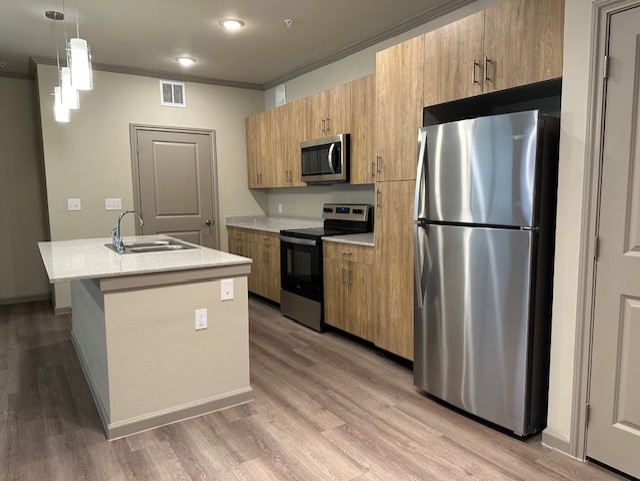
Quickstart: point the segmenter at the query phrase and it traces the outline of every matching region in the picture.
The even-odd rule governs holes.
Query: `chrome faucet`
[[[124,253],[124,246],[123,242],[121,238],[121,221],[123,217],[127,214],[132,213],[136,215],[139,220],[140,226],[143,226],[144,224],[142,216],[136,211],[132,210],[128,210],[121,213],[118,219],[116,227],[112,230],[111,234],[112,238],[112,242],[115,248],[118,253]]]

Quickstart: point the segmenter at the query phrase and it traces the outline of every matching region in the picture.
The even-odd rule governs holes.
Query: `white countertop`
[[[353,244],[374,247],[375,245],[373,231],[368,233],[354,234],[334,236],[323,237],[323,242],[331,242]]]
[[[77,240],[42,242],[38,243],[44,264],[51,283],[83,279],[125,276],[162,272],[247,264],[252,263],[251,259],[199,246],[181,251],[137,253],[120,254],[105,245],[111,243],[111,238],[99,238]],[[135,241],[147,241],[170,238],[164,235],[123,237],[125,243]]]
[[[323,220],[318,218],[286,217],[270,217],[264,216],[226,216],[226,227],[235,227],[259,230],[278,233],[284,229],[314,228],[323,226]]]

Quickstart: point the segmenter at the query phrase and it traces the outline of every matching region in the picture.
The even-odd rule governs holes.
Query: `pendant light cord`
[[[57,30],[58,30],[57,24],[57,20],[54,20],[54,34],[56,42],[56,55],[57,63],[58,75],[60,79],[60,69],[59,48],[59,42]]]
[[[75,0],[75,5],[76,9],[75,10],[76,26],[77,34],[77,38],[80,38],[79,29],[78,9],[78,0]]]
[[[65,4],[65,0],[62,0],[62,9],[63,15],[64,29],[65,51],[68,47],[67,24],[66,19]],[[67,62],[67,67],[69,67],[68,63],[68,59]]]

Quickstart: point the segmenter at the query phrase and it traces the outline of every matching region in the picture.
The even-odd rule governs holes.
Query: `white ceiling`
[[[265,86],[281,81],[311,65],[316,66],[365,47],[388,36],[405,31],[427,20],[474,0],[131,0],[79,0],[80,33],[91,45],[94,64],[139,69]],[[0,0],[0,60],[6,63],[0,74],[26,74],[29,66],[29,57],[55,59],[54,22],[44,16],[46,10],[62,10],[62,0]],[[225,32],[217,23],[228,16],[245,21],[245,28],[233,33]],[[75,31],[75,0],[66,0],[67,31],[71,37]],[[182,55],[194,57],[198,62],[187,70],[173,60]],[[293,27],[287,28],[284,19],[294,19]],[[59,31],[62,35],[62,22],[58,23]]]

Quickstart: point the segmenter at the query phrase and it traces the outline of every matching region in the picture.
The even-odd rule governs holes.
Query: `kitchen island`
[[[138,432],[250,401],[248,323],[247,277],[251,269],[251,259],[189,244],[186,250],[119,254],[107,246],[111,238],[41,242],[39,248],[51,283],[71,281],[72,303],[72,339],[103,424],[107,438],[111,440]],[[125,237],[125,243],[170,239],[166,236]],[[206,328],[196,330],[196,310],[206,309]]]

